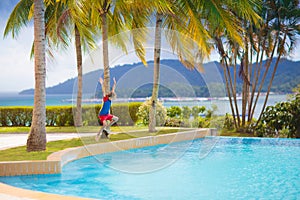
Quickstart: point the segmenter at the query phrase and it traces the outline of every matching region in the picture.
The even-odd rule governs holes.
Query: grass
[[[116,134],[112,134],[109,139],[100,139],[98,143],[95,140],[95,136],[77,138],[66,140],[52,141],[47,143],[46,151],[36,152],[26,152],[26,146],[22,146],[8,149],[0,151],[0,161],[12,161],[33,160],[46,160],[49,155],[55,152],[68,148],[81,146],[89,144],[100,143],[127,139],[134,138],[149,136],[159,135],[164,134],[173,133],[186,130],[187,129],[171,128],[163,128],[154,133],[150,133],[146,130],[141,130],[130,132],[134,129],[131,127],[112,127],[112,131],[116,132],[117,129],[122,129],[121,133]],[[98,127],[97,131],[100,128]]]
[[[85,133],[95,133],[99,131],[100,127],[101,126],[86,126],[75,128],[77,127],[71,126],[64,126],[62,127],[46,127],[46,132],[49,133],[78,133],[76,132]],[[30,127],[25,127],[22,126],[18,127],[0,127],[0,134],[17,133],[29,133],[30,129]],[[117,127],[112,127],[112,131],[117,132],[123,131],[138,130],[144,129],[147,127],[143,126],[115,126]]]

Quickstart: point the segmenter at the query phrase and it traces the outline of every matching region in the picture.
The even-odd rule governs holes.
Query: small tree
[[[151,100],[149,100],[145,102],[139,107],[138,113],[137,111],[137,116],[139,120],[140,121],[145,125],[149,125],[149,113],[151,105]],[[157,103],[156,114],[156,121],[158,126],[161,126],[165,124],[166,116],[167,118],[167,112],[166,108],[162,105],[162,103],[158,101]]]

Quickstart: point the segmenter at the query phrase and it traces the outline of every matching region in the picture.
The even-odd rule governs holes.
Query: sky
[[[4,38],[3,35],[7,20],[18,0],[0,0],[0,93],[5,92],[19,92],[25,89],[34,88],[34,65],[33,60],[30,59],[30,53],[33,41],[33,27],[31,23],[28,27],[22,28],[17,38],[13,39],[11,34]],[[67,80],[68,79],[76,77],[77,73],[76,64],[76,58],[74,45],[70,45],[68,49],[64,51],[57,51],[54,55],[55,60],[47,60],[46,70],[46,87],[54,86]],[[135,55],[130,46],[129,48],[128,54],[121,52],[120,49],[111,48],[110,53],[111,65],[118,65],[134,63],[140,61]],[[85,67],[86,63],[90,63],[90,56],[85,54],[83,67],[85,72],[99,69],[101,65],[101,61],[92,67],[88,66]],[[162,52],[162,59],[172,58],[176,58],[168,46],[165,43]],[[297,49],[295,55],[291,57],[294,60],[300,60],[300,53]],[[153,52],[149,45],[147,56],[146,54],[147,60],[151,59],[153,56],[148,53]],[[211,55],[212,60],[216,60],[217,56]],[[149,44],[152,44],[151,39]]]

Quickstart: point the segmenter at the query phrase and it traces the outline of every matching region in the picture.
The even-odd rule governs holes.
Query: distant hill
[[[177,60],[161,60],[161,73],[160,82],[161,84],[159,96],[169,96],[167,97],[176,96],[209,96],[205,81],[204,80],[201,73],[196,70],[187,69]],[[118,97],[144,97],[151,96],[151,91],[153,75],[153,61],[149,61],[147,67],[145,67],[140,63],[128,64],[111,68],[111,80],[114,76],[118,82],[117,89]],[[300,83],[300,61],[295,62],[290,60],[282,59],[278,67],[274,82],[273,80],[272,92],[285,93],[290,93],[295,86]],[[102,95],[98,92],[101,91],[98,81],[99,77],[103,72],[102,70],[96,70],[83,75],[83,94],[94,94],[97,96]],[[77,88],[77,78],[73,78],[52,87],[46,89],[46,94],[72,94],[76,92]],[[223,70],[219,62],[211,62],[204,64],[205,74],[214,65],[222,76],[223,78]],[[21,91],[20,94],[33,94],[34,90],[32,89]],[[269,73],[266,79],[266,83],[270,81],[271,74]],[[268,86],[265,83],[264,90],[265,92]],[[242,80],[238,79],[238,84],[240,84]],[[190,94],[191,91],[196,93]]]

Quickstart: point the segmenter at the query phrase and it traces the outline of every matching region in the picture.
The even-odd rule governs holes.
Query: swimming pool
[[[93,156],[74,161],[64,166],[62,174],[56,175],[38,175],[7,177],[0,177],[0,181],[15,186],[28,189],[65,195],[87,197],[98,199],[263,199],[300,199],[300,140],[292,139],[270,139],[248,138],[208,137],[199,140],[180,142],[167,145],[160,145]]]

